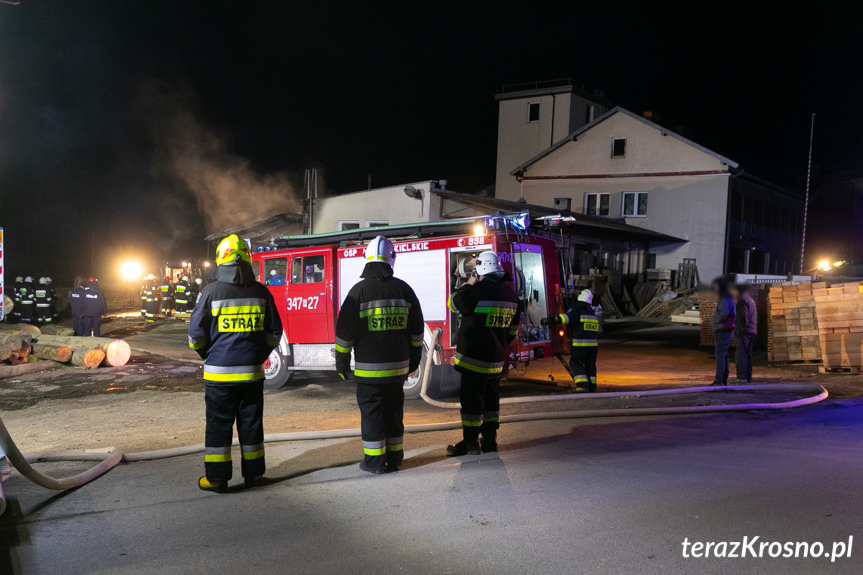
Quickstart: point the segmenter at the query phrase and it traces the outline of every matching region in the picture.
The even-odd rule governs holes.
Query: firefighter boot
[[[479,441],[480,427],[467,426],[463,428],[463,440],[457,444],[448,446],[446,452],[448,457],[468,455],[480,455],[482,452]]]
[[[484,427],[482,431],[482,436],[480,441],[480,445],[483,453],[498,452],[497,437],[497,429],[488,429]]]
[[[199,489],[206,491],[218,493],[226,493],[228,486],[228,482],[211,482],[207,480],[206,476],[204,476],[199,479],[198,484]]]
[[[244,487],[249,488],[258,487],[264,485],[265,481],[265,477],[262,475],[251,477],[244,477]]]

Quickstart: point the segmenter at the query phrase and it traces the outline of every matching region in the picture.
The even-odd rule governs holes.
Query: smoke
[[[207,234],[262,220],[278,213],[300,211],[300,193],[302,189],[302,176],[290,171],[262,174],[254,170],[249,160],[228,150],[228,139],[206,124],[198,112],[197,100],[188,87],[169,87],[162,84],[146,86],[145,99],[152,122],[152,136],[157,147],[156,159],[159,175],[182,187],[193,195],[196,206],[204,221]],[[163,204],[168,208],[177,202],[169,196]],[[170,213],[162,213],[169,218]]]

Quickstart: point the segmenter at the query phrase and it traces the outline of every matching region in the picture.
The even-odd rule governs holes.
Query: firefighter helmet
[[[24,281],[24,280],[23,276],[18,276],[15,278],[15,282],[18,283],[20,283]]]
[[[155,280],[155,275],[153,274],[148,274],[144,279],[148,281],[152,281]]]
[[[395,262],[396,255],[394,247],[391,241],[382,236],[377,236],[367,245],[364,254],[366,263],[375,262],[380,262],[393,266]]]
[[[45,277],[46,284],[52,284],[53,282],[52,278],[48,276]]]
[[[31,283],[33,282],[33,278],[31,276],[27,276],[24,280],[25,283]]]
[[[475,268],[477,274],[482,276],[500,274],[504,271],[499,262],[499,259],[497,253],[492,251],[487,251],[480,254],[477,258]]]
[[[231,234],[222,240],[218,246],[216,252],[216,261],[217,265],[221,265],[231,263],[241,260],[251,264],[251,256],[248,246],[235,234]]]
[[[578,301],[585,302],[592,305],[593,297],[593,293],[588,289],[583,289],[578,296]]]
[[[195,280],[194,280],[197,285],[201,285],[202,283],[202,279],[200,278],[195,278]]]

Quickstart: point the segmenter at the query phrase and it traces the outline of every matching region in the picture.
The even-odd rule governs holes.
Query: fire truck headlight
[[[142,276],[142,267],[138,262],[130,261],[122,264],[121,269],[121,274],[124,280],[139,280]]]

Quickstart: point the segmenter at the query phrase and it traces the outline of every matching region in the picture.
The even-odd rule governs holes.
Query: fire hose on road
[[[501,416],[501,424],[530,421],[608,417],[687,414],[717,412],[788,409],[817,403],[827,398],[828,392],[819,384],[785,384],[781,385],[745,385],[729,387],[694,387],[677,389],[581,394],[550,395],[507,398],[502,400],[501,404],[530,403],[552,401],[651,396],[711,392],[726,392],[764,390],[804,392],[811,391],[814,395],[786,402],[638,408],[588,409],[529,413]],[[113,449],[92,451],[88,450],[56,452],[24,456],[17,447],[0,418],[0,445],[15,468],[26,478],[43,487],[54,490],[65,490],[81,486],[101,476],[122,462],[134,462],[149,461],[202,453],[206,449],[203,444],[137,453],[124,453]],[[334,430],[271,434],[265,436],[265,443],[336,439],[362,436],[359,429]],[[53,461],[98,461],[98,464],[84,472],[67,478],[57,479],[44,474],[33,468],[31,463]],[[421,397],[429,404],[444,408],[458,408],[458,403],[437,401],[427,396],[427,391],[433,360],[433,349],[442,330],[438,327],[433,334],[422,376]],[[405,433],[418,433],[462,429],[461,421],[405,426]],[[0,514],[5,510],[6,502],[0,485]],[[239,445],[235,438],[233,445]]]

